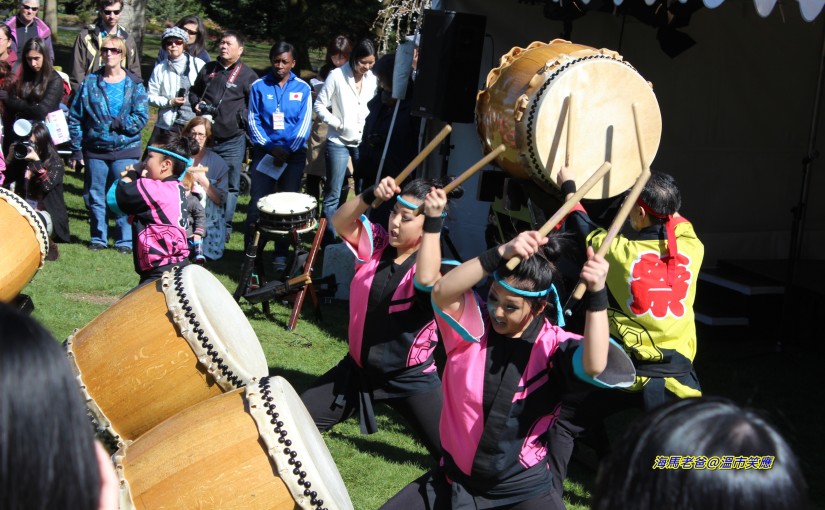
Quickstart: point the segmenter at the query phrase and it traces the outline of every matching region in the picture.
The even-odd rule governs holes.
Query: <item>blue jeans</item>
[[[132,247],[132,230],[126,215],[119,215],[109,210],[106,204],[106,193],[114,182],[120,178],[120,174],[126,167],[137,163],[138,159],[126,159],[114,161],[95,159],[85,159],[84,196],[88,196],[90,217],[90,243],[108,246],[108,218],[114,218],[116,227],[115,240],[115,247]]]
[[[259,217],[259,211],[256,205],[259,199],[276,192],[299,192],[304,168],[306,161],[306,152],[302,151],[292,153],[287,160],[287,167],[277,180],[261,172],[255,170],[259,161],[263,158],[266,153],[256,147],[253,153],[253,157],[250,166],[250,172],[252,180],[250,192],[251,196],[246,218],[244,244],[248,245],[251,241],[252,232],[255,224]],[[289,243],[276,243],[276,256],[284,256],[288,250]]]
[[[226,200],[226,209],[225,216],[227,228],[227,232],[232,232],[232,222],[238,199],[240,184],[240,176],[246,148],[246,135],[242,134],[235,137],[226,139],[215,145],[212,150],[223,158],[227,164],[229,170],[227,175],[228,183],[228,192]]]
[[[325,237],[329,240],[336,234],[332,224],[332,218],[339,205],[340,200],[346,200],[346,197],[341,197],[341,188],[346,177],[348,159],[352,157],[354,167],[359,158],[359,152],[358,147],[350,147],[334,143],[330,141],[326,145],[326,179],[324,187],[323,215],[327,220],[327,229]]]

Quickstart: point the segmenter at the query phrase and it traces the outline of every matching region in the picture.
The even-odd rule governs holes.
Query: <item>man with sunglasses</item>
[[[37,37],[42,38],[48,50],[49,57],[53,63],[54,59],[54,54],[51,37],[51,31],[47,24],[37,17],[40,7],[39,0],[23,0],[20,4],[20,8],[18,14],[5,21],[5,24],[10,27],[12,38],[10,50],[17,54],[19,53],[18,49],[23,48],[28,40]]]
[[[123,7],[121,0],[98,0],[98,7],[99,13],[96,22],[88,27],[80,30],[75,41],[73,66],[70,78],[72,89],[76,91],[87,76],[102,67],[100,51],[101,42],[107,35],[116,35],[126,41],[127,54],[123,56],[122,65],[141,78],[140,61],[135,42],[124,28],[118,24]]]

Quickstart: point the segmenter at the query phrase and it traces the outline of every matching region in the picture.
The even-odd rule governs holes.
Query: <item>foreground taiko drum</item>
[[[193,405],[225,392],[256,381],[268,374],[268,366],[262,348],[252,327],[230,294],[208,270],[195,264],[164,273],[162,278],[131,292],[68,338],[66,343],[69,359],[100,432],[108,433],[120,443],[134,439],[164,420]]]
[[[258,225],[261,230],[272,233],[285,234],[295,229],[298,233],[304,233],[313,230],[317,224],[317,202],[314,197],[301,193],[284,192],[268,195],[258,200],[257,205],[259,213]]]
[[[336,466],[312,419],[297,394],[287,381],[279,377],[261,379],[259,383],[210,399],[188,409],[163,422],[115,454],[116,468],[122,483],[121,508],[154,509],[198,508],[203,509],[232,508],[255,510],[297,508],[306,509],[352,509],[350,499]]]
[[[4,188],[0,188],[0,302],[9,302],[20,293],[43,265],[49,246],[49,238],[46,226],[35,210],[19,196]]]
[[[647,163],[652,162],[658,149],[662,130],[661,113],[651,85],[616,52],[555,40],[550,43],[534,42],[525,49],[516,47],[501,58],[501,65],[488,73],[485,89],[478,93],[476,108],[477,125],[486,154],[502,143],[508,149],[495,160],[500,167],[514,177],[532,179],[547,190],[557,189],[556,177],[565,160],[568,136],[567,123],[568,96],[573,93],[570,139],[570,169],[580,185],[608,159],[613,167],[603,181],[592,189],[584,198],[595,199],[612,197],[629,189],[641,173],[642,165],[638,147],[632,105],[636,103]]]

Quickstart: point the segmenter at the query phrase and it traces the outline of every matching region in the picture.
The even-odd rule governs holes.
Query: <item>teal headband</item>
[[[189,167],[193,165],[194,161],[181,155],[165,149],[152,146],[147,146],[146,150],[149,152],[155,152],[163,154],[179,160],[184,162],[185,166],[184,171],[178,179],[180,182],[184,177]]]
[[[554,284],[551,284],[549,288],[541,291],[528,291],[515,288],[505,282],[496,271],[492,275],[496,282],[506,290],[520,296],[531,298],[548,296],[552,291],[554,298],[557,315],[557,325],[562,328],[565,324],[565,322],[562,308],[557,290]]]
[[[418,209],[423,204],[419,205],[412,204],[412,203],[406,200],[404,200],[400,195],[396,197],[396,201],[406,208],[414,210]],[[441,215],[441,217],[446,217],[448,213],[444,212]]]

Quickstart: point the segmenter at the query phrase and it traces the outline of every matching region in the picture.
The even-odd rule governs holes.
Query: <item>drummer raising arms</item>
[[[385,177],[375,188],[371,187],[338,208],[333,217],[334,228],[356,255],[356,269],[350,287],[349,353],[334,367],[314,382],[300,397],[319,429],[325,431],[359,411],[362,433],[377,432],[372,403],[380,401],[394,408],[407,420],[434,458],[440,458],[439,422],[442,400],[441,384],[433,358],[433,352],[438,340],[429,293],[430,288],[440,277],[440,232],[447,200],[446,193],[433,182],[419,179],[407,183],[402,191],[392,177]],[[400,192],[390,216],[387,228],[370,222],[363,214],[376,198],[388,201]],[[417,217],[412,212],[423,203],[425,212]],[[420,252],[424,240],[430,243],[429,249]]]
[[[267,75],[251,84],[247,123],[249,136],[253,143],[250,200],[246,218],[245,246],[252,240],[252,231],[259,215],[257,204],[259,199],[276,191],[281,192],[299,192],[306,159],[306,144],[310,133],[312,100],[310,86],[291,71],[295,67],[294,46],[284,41],[279,41],[272,46],[269,56],[272,69]],[[275,241],[275,270],[284,271],[289,244],[283,241]]]
[[[653,172],[629,215],[630,233],[616,235],[605,256],[610,265],[607,280],[611,337],[619,341],[636,365],[637,376],[634,384],[626,391],[594,390],[587,395],[565,403],[557,425],[550,433],[551,468],[560,488],[573,447],[573,439],[585,431],[600,427],[603,418],[614,412],[632,407],[651,409],[669,400],[701,396],[699,381],[692,364],[696,351],[697,341],[693,306],[704,249],[690,222],[679,214],[682,199],[675,179],[668,174]],[[579,205],[569,214],[564,223],[564,230],[574,232],[581,242],[598,249],[608,233],[592,222],[583,207]],[[562,168],[558,176],[561,188],[568,199],[575,190],[575,184],[566,168]]]

